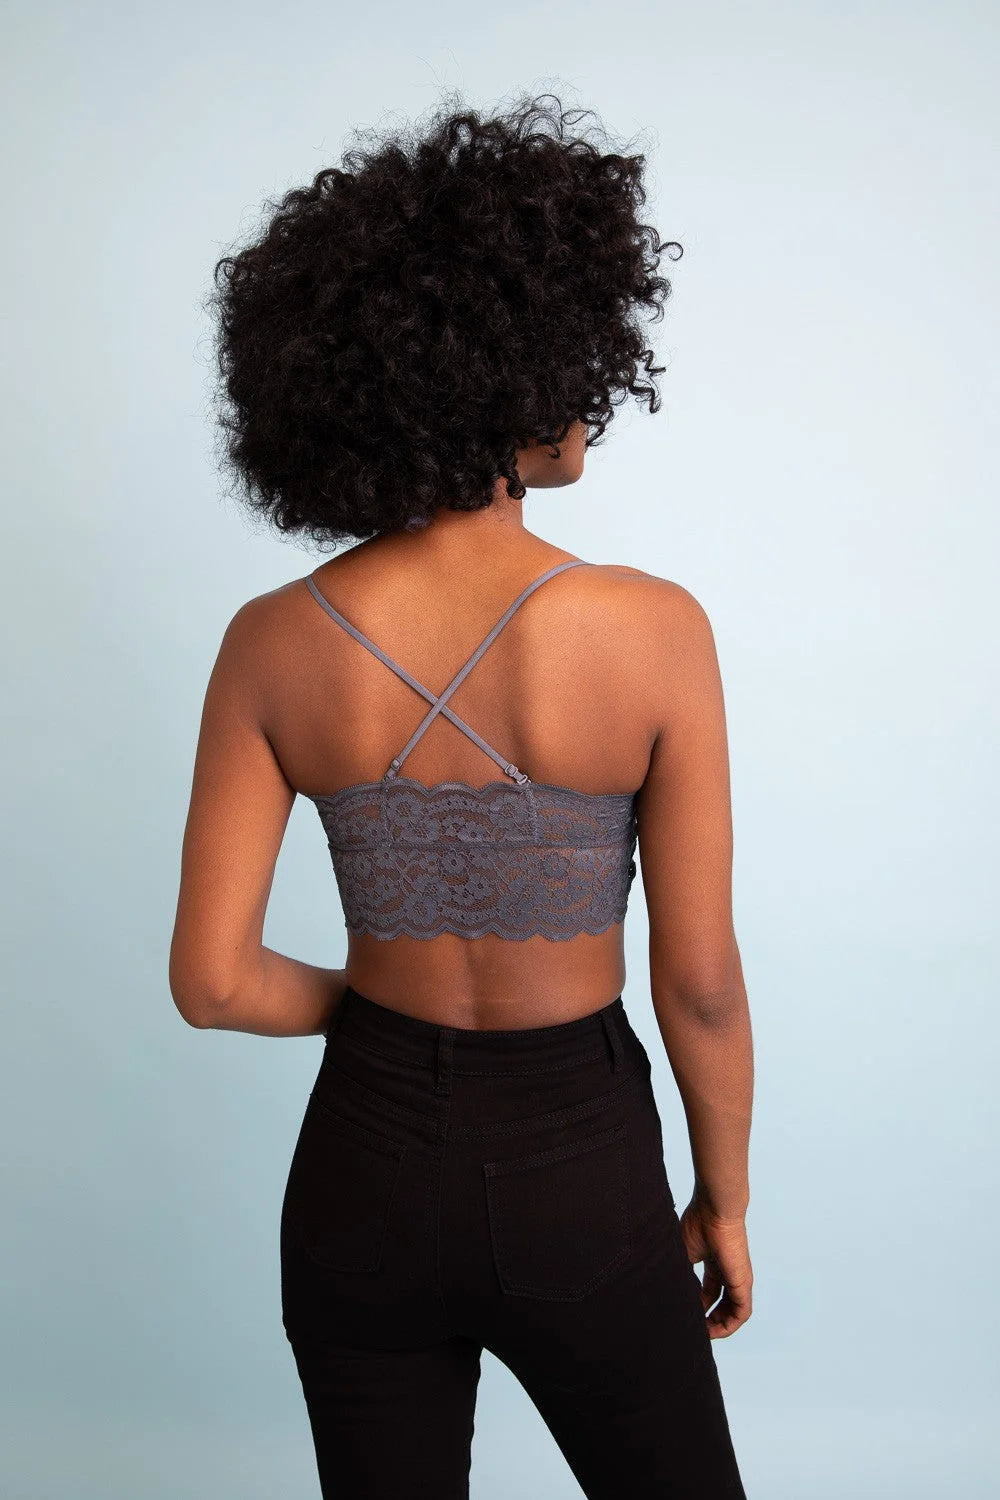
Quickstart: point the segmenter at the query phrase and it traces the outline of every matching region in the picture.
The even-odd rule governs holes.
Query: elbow
[[[179,1014],[194,1029],[217,1029],[225,1026],[226,1006],[224,1002],[207,994],[188,990],[178,990],[171,987],[172,998]]]
[[[196,1029],[223,1029],[223,1024],[222,1012],[218,1009],[200,1004],[181,1003],[177,1002],[177,1010],[184,1020],[192,1027]]]
[[[747,999],[739,950],[734,937],[731,944],[722,954],[710,951],[689,955],[687,962],[679,962],[677,954],[660,942],[650,941],[651,988],[656,1009],[707,1029],[724,1029],[741,1022],[747,1013]]]
[[[224,1028],[229,1008],[229,1000],[220,990],[189,974],[184,974],[178,965],[172,963],[169,973],[169,988],[175,1007],[182,1018],[194,1029]]]
[[[736,972],[693,975],[661,972],[658,978],[653,974],[651,986],[654,1005],[659,1012],[684,1019],[695,1025],[708,1029],[725,1029],[740,1021],[746,1012],[747,999],[741,973],[738,967]]]
[[[678,1013],[695,1025],[707,1030],[726,1030],[743,1017],[746,1007],[746,998],[742,991],[730,985],[722,988],[698,987],[671,990],[666,1003],[674,1013]]]

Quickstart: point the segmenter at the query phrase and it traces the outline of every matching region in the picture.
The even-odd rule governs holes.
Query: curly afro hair
[[[543,94],[486,118],[472,108],[439,105],[424,131],[354,132],[363,141],[304,186],[269,204],[254,242],[216,262],[208,306],[216,316],[222,466],[233,473],[243,500],[283,533],[303,533],[320,546],[426,524],[440,505],[467,512],[490,505],[501,477],[510,498],[524,498],[514,456],[534,441],[557,449],[575,420],[587,425],[587,447],[600,440],[617,407],[630,395],[658,410],[657,367],[639,321],[643,308],[659,319],[671,286],[657,271],[662,252],[677,260],[683,249],[640,221],[645,156],[604,149],[572,129],[592,110],[565,110],[555,95]]]

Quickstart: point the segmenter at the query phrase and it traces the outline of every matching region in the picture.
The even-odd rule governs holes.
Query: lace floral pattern
[[[478,789],[456,781],[431,786],[399,776],[313,797],[326,834],[348,929],[386,940],[403,934],[424,939],[446,931],[473,938],[492,933],[517,940],[539,935],[559,941],[583,933],[598,934],[624,918],[636,866],[637,829],[634,794],[588,794],[544,783],[495,780]]]

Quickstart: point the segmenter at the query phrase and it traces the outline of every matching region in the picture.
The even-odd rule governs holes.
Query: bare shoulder
[[[592,600],[598,610],[608,638],[609,648],[628,673],[636,701],[644,706],[650,722],[657,730],[672,719],[681,704],[718,698],[720,690],[720,671],[713,629],[703,605],[688,588],[678,582],[632,567],[610,563],[595,570]]]
[[[218,668],[242,674],[248,685],[265,681],[270,673],[281,668],[288,653],[301,633],[297,624],[309,598],[303,577],[299,577],[248,599],[234,611],[225,626],[219,653]]]
[[[618,564],[599,564],[592,571],[595,576],[594,587],[603,590],[608,603],[619,602],[621,608],[629,614],[637,627],[649,629],[652,635],[662,632],[677,640],[704,638],[706,632],[712,633],[705,609],[692,592],[680,583],[631,566]]]

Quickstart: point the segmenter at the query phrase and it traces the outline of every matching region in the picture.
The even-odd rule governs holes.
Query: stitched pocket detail
[[[349,1273],[371,1273],[379,1269],[391,1210],[406,1146],[338,1113],[328,1104],[313,1094],[306,1112],[290,1166],[282,1212],[282,1236],[293,1238],[311,1259],[328,1270]]]
[[[494,1263],[502,1290],[512,1295],[550,1300],[579,1300],[609,1278],[630,1254],[632,1237],[629,1179],[628,1126],[623,1123],[544,1150],[485,1162],[483,1168]]]

